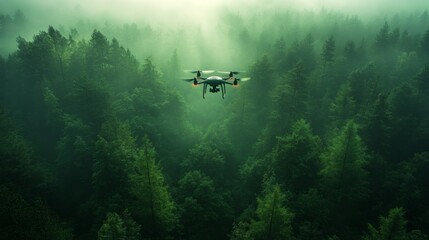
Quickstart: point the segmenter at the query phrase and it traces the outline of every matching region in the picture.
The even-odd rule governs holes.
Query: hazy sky
[[[24,13],[32,19],[35,18],[52,21],[56,20],[61,21],[66,21],[76,19],[83,16],[91,18],[112,19],[128,22],[146,19],[155,22],[168,22],[172,23],[185,22],[196,22],[217,17],[218,10],[222,7],[226,7],[238,12],[243,13],[247,11],[264,11],[282,9],[318,10],[322,7],[329,10],[339,10],[351,14],[365,15],[382,14],[386,12],[416,11],[429,8],[429,0],[234,0],[117,0],[2,0],[0,3],[0,12],[7,13],[12,13],[17,9],[22,9]]]

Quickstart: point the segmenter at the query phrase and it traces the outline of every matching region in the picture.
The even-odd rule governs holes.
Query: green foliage
[[[396,207],[390,210],[387,217],[380,217],[379,225],[378,229],[374,227],[370,224],[368,228],[369,233],[362,238],[365,240],[396,240],[419,239],[427,239],[427,235],[424,234],[419,231],[414,231],[408,232],[406,228],[407,221],[404,216],[404,209]]]
[[[361,106],[368,104],[374,101],[374,100],[378,94],[378,83],[379,85],[376,67],[374,63],[370,62],[365,66],[350,73],[349,78],[350,85],[351,91],[351,95],[356,102],[356,106],[357,106],[359,110]]]
[[[284,206],[286,199],[286,195],[281,190],[279,185],[273,183],[269,180],[265,180],[264,184],[263,195],[257,199],[256,218],[251,220],[249,224],[242,222],[238,223],[234,229],[231,239],[293,239],[293,234],[291,224],[294,214],[289,209]],[[240,237],[239,234],[243,234]]]
[[[320,166],[319,158],[321,141],[318,137],[313,135],[309,124],[304,120],[300,118],[292,127],[290,134],[277,137],[277,144],[273,150],[274,164],[274,168],[277,176],[287,185],[289,189],[295,190],[299,192],[304,191],[311,187],[316,185]]]
[[[332,35],[330,38],[326,40],[323,46],[322,56],[322,60],[325,66],[328,64],[330,64],[334,61],[335,53],[335,41]],[[347,48],[345,49],[347,50],[346,53],[350,59],[354,54],[354,44],[349,44]]]
[[[285,195],[281,191],[279,185],[274,185],[271,190],[269,185],[264,190],[264,195],[262,198],[258,198],[258,206],[256,210],[257,220],[251,223],[252,235],[254,235],[256,239],[262,239],[266,237],[270,239],[292,239],[292,230],[290,225],[293,217],[293,214],[283,205],[285,201]]]
[[[331,140],[326,150],[321,156],[323,166],[320,172],[323,190],[329,200],[328,210],[333,211],[330,221],[332,226],[342,226],[341,229],[334,229],[337,234],[341,233],[347,238],[354,234],[348,228],[357,222],[361,217],[361,210],[363,202],[368,196],[367,184],[368,174],[365,168],[368,158],[366,153],[366,149],[359,136],[357,130],[357,126],[353,121],[349,121],[342,129],[340,133]],[[337,209],[343,209],[340,211]]]
[[[357,131],[357,126],[353,121],[349,121],[342,129],[338,136],[333,138],[325,152],[321,155],[323,166],[320,172],[323,179],[326,183],[326,187],[331,191],[336,193],[332,196],[341,201],[356,201],[363,198],[365,196],[366,172],[364,168],[367,160],[366,150]]]
[[[289,96],[282,100],[279,104],[282,108],[283,107],[287,109],[280,109],[285,110],[288,114],[292,115],[291,119],[295,120],[307,116],[307,103],[308,85],[307,81],[306,72],[304,68],[304,64],[302,61],[298,61],[288,75],[287,82],[290,88]]]
[[[211,25],[211,31],[225,33],[215,40],[201,28],[166,28],[162,25],[118,24],[114,21],[100,25],[88,20],[73,26],[56,22],[61,27],[38,30],[37,22],[18,11],[11,15],[0,13],[0,196],[0,229],[2,238],[37,239],[106,239],[226,239],[230,233],[230,239],[358,239],[370,223],[374,223],[379,214],[395,206],[403,206],[404,210],[394,208],[376,227],[370,226],[364,239],[427,239],[428,163],[429,122],[428,73],[428,12],[422,10],[409,14],[400,13],[375,19],[346,15],[332,11],[308,12],[271,10],[255,14],[248,10],[238,14],[225,10]],[[223,70],[247,70],[241,77],[251,76],[251,80],[228,92],[227,100],[221,101],[214,95],[202,101],[200,92],[179,81],[182,67]],[[275,174],[279,183],[261,179]],[[405,210],[409,226],[418,230],[408,231],[405,227]]]
[[[0,184],[0,198],[1,202],[0,207],[0,233],[3,239],[34,239],[38,240],[47,239],[69,240],[74,239],[72,233],[71,229],[61,223],[61,222],[58,218],[47,205],[39,200],[26,200],[22,195],[11,189]]]
[[[182,162],[183,167],[188,171],[196,171],[194,170],[200,171],[205,174],[209,177],[213,179],[217,179],[221,180],[223,177],[224,168],[225,164],[225,160],[220,151],[212,146],[212,143],[203,142],[198,144],[191,148],[189,152],[189,156]]]
[[[381,93],[383,94],[379,94],[377,99],[367,112],[365,113],[364,118],[364,123],[362,129],[363,139],[370,150],[379,153],[383,156],[387,156],[388,144],[391,132],[391,112],[389,111],[389,107],[386,94]]]
[[[144,232],[143,236],[165,239],[173,238],[175,231],[178,231],[178,218],[176,206],[169,193],[159,166],[155,161],[155,150],[148,138],[144,137],[141,149],[138,151],[133,168],[135,172],[131,175],[132,185],[131,192],[136,198],[135,212],[138,217],[138,219],[143,221],[143,228]]]
[[[34,155],[34,150],[31,146],[19,132],[9,118],[0,110],[0,185],[5,185],[14,188],[18,192],[28,193],[43,180],[41,172],[35,162],[33,157]]]
[[[333,103],[332,102],[330,107],[331,117],[335,124],[335,126],[340,126],[344,125],[347,120],[353,119],[356,112],[356,107],[355,100],[351,95],[351,88],[349,83],[345,83],[337,93],[337,95]]]
[[[106,218],[98,231],[98,240],[114,240],[118,239],[129,240],[136,240],[141,239],[140,230],[141,227],[132,219],[128,210],[126,209],[121,216],[114,212],[108,212]]]
[[[232,224],[231,215],[232,213],[230,207],[226,202],[221,192],[216,189],[213,180],[199,171],[192,171],[185,174],[183,178],[179,180],[179,185],[178,189],[180,194],[178,197],[178,203],[181,210],[181,221],[184,227],[184,234],[187,239],[217,239],[225,235],[229,231]]]
[[[108,213],[106,219],[103,223],[98,232],[98,239],[101,240],[112,240],[116,239],[121,240],[125,240],[126,232],[123,221],[119,215],[115,213]]]
[[[429,55],[428,53],[429,51],[429,27],[425,32],[422,38],[421,39],[420,46],[421,44],[421,51],[419,51],[419,52],[426,60]]]
[[[417,87],[420,95],[421,94],[423,96],[428,96],[429,94],[429,64],[426,64],[424,68],[420,71],[416,77],[417,83]],[[427,100],[427,97],[426,98]]]
[[[376,49],[379,51],[384,51],[389,45],[389,38],[390,28],[388,23],[386,21],[383,26],[379,31],[376,37],[375,44]]]
[[[135,139],[131,136],[129,128],[126,124],[122,124],[115,121],[107,122],[103,127],[102,134],[95,143],[94,159],[95,157],[92,176],[92,182],[96,196],[100,199],[107,199],[111,198],[117,194],[121,195],[126,194],[130,186],[129,173],[131,168],[131,164],[135,155]]]
[[[304,68],[308,70],[310,72],[315,69],[316,65],[316,60],[315,53],[313,45],[314,41],[314,37],[310,32],[306,37],[299,42],[295,42],[291,47],[288,54],[287,55],[287,65],[291,66],[300,60],[302,60],[304,65]]]

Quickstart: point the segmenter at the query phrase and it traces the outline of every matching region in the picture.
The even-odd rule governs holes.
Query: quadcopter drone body
[[[193,85],[196,86],[203,84],[203,100],[207,91],[207,87],[210,86],[209,92],[214,93],[221,91],[222,95],[222,98],[224,98],[226,93],[226,85],[238,86],[238,81],[246,81],[251,79],[249,78],[237,78],[234,76],[240,73],[236,71],[226,72],[220,72],[218,73],[228,74],[228,77],[212,76],[206,78],[202,77],[202,73],[203,74],[213,73],[214,71],[210,70],[206,71],[196,70],[188,70],[184,72],[187,72],[196,74],[196,77],[192,78],[188,78],[182,79],[188,82],[193,82]]]

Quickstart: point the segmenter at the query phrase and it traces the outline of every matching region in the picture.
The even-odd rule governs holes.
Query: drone
[[[185,81],[189,82],[193,82],[193,86],[197,86],[203,84],[203,98],[204,100],[206,95],[208,84],[211,88],[208,90],[212,93],[216,93],[221,91],[223,100],[225,98],[226,92],[226,85],[238,86],[238,81],[247,81],[251,79],[249,77],[243,78],[238,78],[234,76],[243,72],[237,71],[230,71],[228,72],[220,71],[217,72],[223,74],[228,74],[228,77],[210,76],[206,78],[201,76],[204,74],[209,74],[215,72],[214,70],[185,70],[184,72],[195,74],[197,75],[193,78],[181,78]]]

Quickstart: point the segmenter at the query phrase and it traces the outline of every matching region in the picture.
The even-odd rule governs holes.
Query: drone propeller
[[[229,74],[230,77],[233,77],[233,75],[237,75],[244,72],[245,71],[217,71],[220,73],[225,74]]]
[[[209,74],[214,72],[214,70],[184,70],[184,72],[189,73],[190,73],[197,74],[195,73]]]
[[[244,71],[218,71],[219,73],[228,74],[232,73],[236,75],[241,74],[239,73],[244,73]]]
[[[243,82],[247,81],[251,79],[250,77],[247,77],[243,78],[236,78],[237,81],[243,81]]]
[[[182,78],[180,79],[188,82],[194,81],[196,79],[194,78]]]

